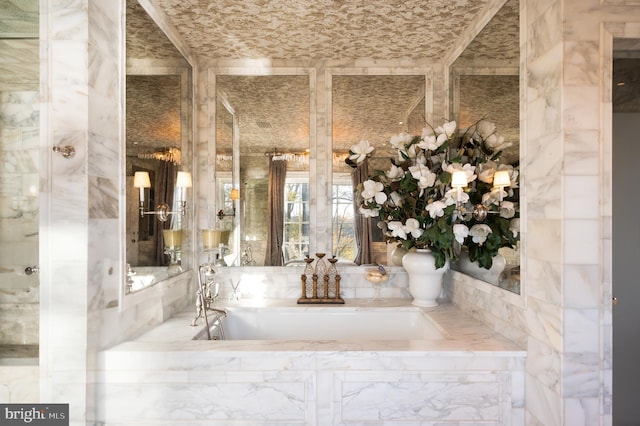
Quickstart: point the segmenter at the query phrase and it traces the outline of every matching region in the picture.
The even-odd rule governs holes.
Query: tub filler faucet
[[[211,340],[210,327],[207,311],[215,312],[216,320],[220,322],[221,317],[226,317],[227,314],[225,310],[212,307],[211,304],[216,301],[219,295],[220,283],[214,281],[215,269],[211,263],[207,263],[199,266],[198,275],[198,279],[199,287],[196,293],[196,316],[191,322],[190,326],[197,326],[197,320],[202,317],[204,318],[208,339]]]

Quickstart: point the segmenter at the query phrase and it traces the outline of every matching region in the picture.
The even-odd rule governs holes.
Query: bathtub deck
[[[430,318],[446,333],[446,338],[430,341],[411,340],[405,341],[222,341],[190,340],[201,328],[188,326],[194,313],[184,312],[134,340],[123,343],[100,354],[99,400],[104,402],[101,421],[111,425],[128,425],[142,419],[152,424],[169,421],[173,425],[212,425],[249,424],[253,426],[282,425],[357,425],[438,424],[524,425],[524,377],[525,351],[512,342],[490,330],[450,304],[428,309]],[[280,300],[261,303],[264,308],[324,309]],[[416,309],[403,300],[390,300],[376,305],[395,309]],[[347,301],[343,309],[362,309],[372,306],[367,302]]]

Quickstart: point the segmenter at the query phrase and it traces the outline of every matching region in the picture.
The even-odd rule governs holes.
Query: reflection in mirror
[[[366,140],[375,148],[374,155],[370,160],[370,170],[388,168],[388,158],[395,156],[395,151],[389,143],[391,136],[403,131],[413,134],[420,134],[425,124],[425,75],[333,75],[332,80],[332,136],[334,157],[332,178],[333,232],[333,253],[340,259],[362,264],[376,263],[389,264],[387,257],[387,248],[377,227],[373,223],[371,235],[367,238],[356,223],[360,215],[354,215],[353,188],[357,182],[352,181],[352,168],[346,165],[345,159],[350,147],[362,140]]]
[[[451,117],[459,123],[459,129],[466,129],[482,117],[496,124],[498,134],[505,136],[505,142],[512,142],[512,146],[506,149],[501,158],[501,162],[515,164],[519,162],[520,118],[519,35],[519,0],[508,0],[503,6],[455,61],[450,69]],[[519,246],[515,249],[505,248],[500,249],[500,257],[494,258],[494,266],[488,271],[478,267],[463,257],[452,268],[489,283],[516,293],[520,294],[520,253]]]
[[[136,0],[127,0],[126,33],[127,68],[126,85],[126,193],[127,217],[126,260],[130,268],[127,273],[127,292],[137,290],[183,271],[191,242],[185,230],[188,226],[188,217],[184,214],[191,187],[190,171],[191,155],[191,70],[187,62]]]
[[[232,160],[238,164],[239,201],[237,208],[236,232],[239,236],[239,248],[225,259],[228,265],[250,266],[255,265],[275,266],[300,264],[309,250],[310,221],[309,155],[310,139],[310,84],[308,75],[278,75],[260,76],[216,75],[217,92],[224,95],[230,107],[237,116],[237,130],[238,148],[232,152]],[[220,150],[229,149],[228,142],[224,142],[228,118],[224,113],[217,117],[216,134],[223,138]],[[216,194],[225,193],[224,180],[217,179],[226,175],[223,167],[222,172],[216,179],[218,183]],[[217,222],[213,227],[229,227],[224,221],[210,216],[210,228],[213,221]],[[231,175],[235,176],[236,170],[231,169]],[[226,203],[225,198],[218,203]],[[223,205],[217,209],[230,207]]]
[[[215,167],[216,199],[215,205],[210,209],[216,216],[210,215],[208,228],[201,231],[203,240],[203,248],[208,257],[208,262],[223,266],[233,265],[238,245],[238,229],[235,225],[239,212],[236,204],[239,198],[238,173],[234,158],[238,161],[238,154],[234,155],[234,145],[237,145],[237,118],[234,110],[223,92],[218,91],[216,98],[216,163]]]

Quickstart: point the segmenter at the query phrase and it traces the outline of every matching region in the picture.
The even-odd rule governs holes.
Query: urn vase
[[[418,249],[416,250],[407,252],[402,259],[402,264],[408,275],[409,285],[409,290],[414,300],[411,304],[422,307],[434,307],[439,305],[437,300],[440,295],[442,288],[443,277],[449,266],[449,261],[447,260],[442,268],[436,268],[435,263],[435,258],[429,249]]]

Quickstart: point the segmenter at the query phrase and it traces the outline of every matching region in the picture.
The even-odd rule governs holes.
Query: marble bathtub
[[[225,308],[228,313],[222,320],[211,324],[210,337],[226,340],[296,340],[309,341],[322,340],[347,341],[370,340],[386,341],[393,340],[431,340],[444,338],[445,334],[423,309],[413,306],[399,307],[395,306],[383,307],[349,307],[331,305],[327,306],[308,306],[304,307],[292,306],[251,307],[229,306]],[[195,337],[202,340],[207,338],[206,329]]]
[[[450,304],[444,304],[439,307],[419,310],[438,333],[432,336],[404,339],[383,338],[377,339],[348,338],[287,340],[279,338],[268,340],[194,340],[204,327],[189,327],[194,312],[184,312],[134,340],[120,344],[101,353],[98,381],[99,420],[111,425],[124,425],[143,421],[152,424],[192,425],[196,424],[311,425],[405,424],[410,425],[451,424],[524,425],[524,376],[525,350],[485,327]],[[365,300],[349,301],[339,308],[344,312],[365,313],[373,308],[389,312],[415,312],[415,308],[405,298],[372,304]],[[282,309],[315,316],[316,306],[296,305],[294,300],[276,300],[230,307],[230,316],[242,309],[256,313]]]

